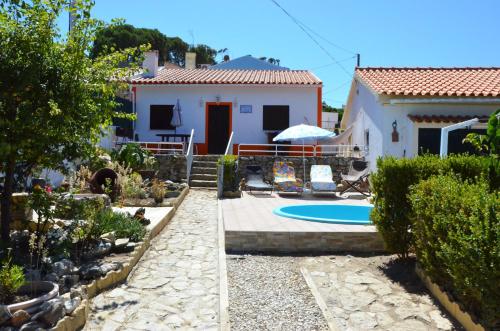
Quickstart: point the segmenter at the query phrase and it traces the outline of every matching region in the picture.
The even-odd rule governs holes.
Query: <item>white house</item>
[[[346,143],[357,145],[367,145],[369,150],[367,157],[373,170],[378,156],[392,155],[399,157],[412,157],[422,152],[439,153],[440,139],[440,128],[478,116],[483,122],[471,129],[484,133],[485,122],[490,114],[500,107],[500,68],[356,68],[341,125],[341,129],[347,130],[344,136]],[[462,140],[469,131],[465,129],[450,132],[448,147],[449,153],[467,151],[471,146],[462,145]]]
[[[269,142],[269,138],[287,127],[302,123],[308,123],[312,125],[321,125],[322,95],[322,83],[312,72],[301,70],[256,70],[234,69],[175,69],[157,68],[157,52],[148,52],[144,64],[148,70],[146,74],[137,75],[130,80],[133,97],[133,107],[137,117],[133,134],[141,141],[160,141],[158,134],[172,133],[181,134],[189,134],[193,128],[195,132],[194,140],[199,154],[219,154],[224,152],[230,133],[234,131],[233,140],[234,145],[245,143],[261,144]],[[178,102],[181,110],[182,126],[175,128],[171,124],[174,107]]]

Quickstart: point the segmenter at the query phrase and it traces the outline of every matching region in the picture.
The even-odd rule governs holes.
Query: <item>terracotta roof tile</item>
[[[475,118],[478,118],[480,122],[486,123],[490,117],[478,115],[476,116],[468,115],[414,115],[410,114],[408,116],[411,121],[419,123],[423,122],[430,123],[457,123]]]
[[[219,70],[213,69],[209,70],[203,69],[167,69],[158,70],[157,76],[152,78],[148,78],[140,76],[132,78],[130,83],[137,84],[231,84],[276,85],[321,85],[322,83],[315,75],[306,70],[279,70]]]
[[[500,97],[500,67],[484,68],[465,68],[356,68],[356,77],[377,93],[386,95],[401,96],[462,97]]]

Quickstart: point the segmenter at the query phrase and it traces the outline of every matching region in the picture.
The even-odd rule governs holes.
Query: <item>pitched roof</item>
[[[357,68],[355,74],[357,78],[378,94],[394,96],[429,96],[434,97],[438,96],[447,97],[453,96],[458,97],[500,97],[500,67],[484,68],[465,68]]]
[[[256,85],[321,85],[322,83],[315,75],[308,71],[304,70],[291,70],[285,71],[263,70],[221,70],[215,69],[211,70],[205,69],[161,69],[155,77],[149,78],[140,75],[132,78],[130,82],[133,84],[233,84],[237,85],[241,84]]]
[[[411,114],[407,116],[411,121],[419,123],[423,122],[430,123],[432,122],[437,123],[457,123],[461,122],[475,118],[479,118],[479,122],[485,123],[489,120],[489,116],[475,115],[477,116],[469,115],[411,115]]]
[[[269,63],[269,62],[256,58],[250,55],[247,55],[224,62],[219,63],[209,67],[208,69],[221,69],[225,70],[232,69],[262,70],[289,70],[289,68],[283,67]]]

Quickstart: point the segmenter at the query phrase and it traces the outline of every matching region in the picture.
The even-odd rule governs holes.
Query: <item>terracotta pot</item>
[[[29,294],[33,291],[44,294],[36,298],[26,301],[13,304],[7,306],[11,313],[13,313],[21,309],[26,311],[29,313],[36,310],[37,307],[44,302],[49,300],[59,295],[59,288],[58,284],[46,281],[36,281],[32,282],[28,282],[24,285],[16,292],[21,295],[24,294]]]

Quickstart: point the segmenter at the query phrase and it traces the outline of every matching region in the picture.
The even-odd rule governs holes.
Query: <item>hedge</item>
[[[448,176],[437,176],[413,186],[409,198],[414,214],[414,222],[413,231],[415,252],[419,263],[426,272],[435,282],[451,292],[468,311],[473,313],[487,329],[495,329],[500,326],[500,196],[499,192],[489,193],[489,184],[483,180],[473,183],[464,182]]]
[[[452,175],[460,177],[464,180],[476,180],[487,176],[491,190],[497,189],[500,182],[500,172],[497,167],[495,171],[491,171],[492,158],[463,155],[450,156],[441,160],[438,156],[426,155],[409,159],[405,158],[397,159],[393,157],[379,158],[377,162],[377,171],[370,176],[370,180],[374,197],[374,207],[371,213],[371,219],[384,240],[387,250],[400,256],[406,258],[412,250],[413,235],[411,230],[413,213],[411,204],[408,197],[410,187],[434,175],[451,173]]]

